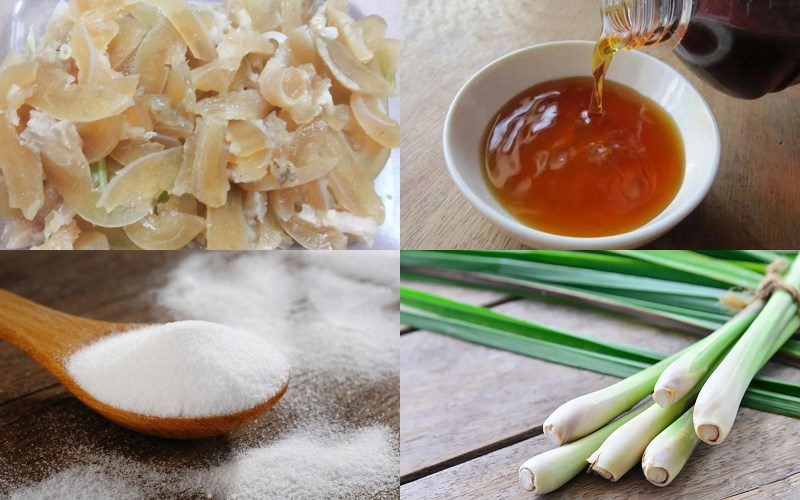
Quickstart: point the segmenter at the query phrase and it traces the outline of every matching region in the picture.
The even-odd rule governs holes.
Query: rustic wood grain
[[[419,330],[401,339],[401,476],[406,484],[402,496],[410,498],[452,498],[462,494],[472,498],[513,498],[523,493],[516,484],[515,470],[524,459],[512,454],[514,465],[492,477],[492,470],[480,472],[485,457],[499,457],[498,469],[523,439],[528,443],[545,442],[540,436],[542,422],[553,410],[569,398],[607,386],[617,379],[473,344]],[[519,300],[497,306],[493,310],[571,332],[580,333],[666,353],[674,352],[694,341],[695,337],[687,334],[659,329],[619,315],[587,311],[565,305]],[[800,434],[796,421],[743,409],[734,434],[747,425],[774,426],[763,435],[778,436],[784,440]],[[771,362],[764,374],[800,383],[800,370]],[[613,494],[614,490],[577,488],[564,490],[573,495]],[[726,496],[770,483],[774,478],[748,483],[740,489],[727,490]],[[675,492],[648,487],[640,490],[620,490],[620,495]],[[750,462],[740,465],[726,455],[733,473],[746,474]],[[696,474],[718,473],[714,469],[722,458],[718,458]],[[790,461],[791,466],[782,478],[800,470],[800,460]],[[479,464],[470,477],[459,472],[468,464]],[[723,445],[730,450],[747,450],[731,443]],[[532,456],[537,450],[525,447],[526,453]],[[779,456],[773,469],[783,467]],[[773,447],[758,439],[758,446]],[[756,424],[742,424],[755,419]]]
[[[143,435],[119,427],[85,407],[31,360],[5,342],[0,342],[0,497],[3,493],[4,481],[39,481],[64,468],[80,463],[86,450],[99,450],[121,456],[159,471],[200,467],[231,456],[235,449],[277,438],[307,418],[290,401],[292,390],[273,409],[252,424],[221,437],[192,441],[166,440]],[[167,281],[167,274],[188,252],[39,253],[27,252],[4,252],[0,257],[0,287],[61,311],[102,320],[146,323],[164,320],[164,313],[154,304],[153,295]],[[328,412],[347,426],[386,425],[399,433],[399,376],[378,382],[353,380],[345,386],[339,382],[300,372],[293,375],[292,386],[310,394],[324,394]],[[386,491],[382,497],[398,498],[399,491]]]
[[[401,476],[414,476],[425,469],[501,440],[523,433],[541,425],[545,417],[564,401],[564,395],[579,395],[613,383],[615,379],[572,368],[473,344],[430,332],[417,332],[401,338],[401,392],[402,408],[401,431]],[[694,338],[686,334],[663,331],[619,316],[599,314],[563,305],[519,300],[492,308],[498,312],[568,331],[617,341],[657,351],[673,352],[691,343]]]
[[[582,473],[569,483],[546,497],[559,499],[586,498],[619,499],[642,498],[696,499],[749,498],[791,498],[796,495],[800,484],[800,457],[796,452],[796,444],[800,438],[800,429],[794,419],[743,409],[727,442],[715,447],[701,444],[695,451],[687,464],[670,486],[661,489],[646,481],[640,467],[635,467],[615,484],[599,477]],[[535,497],[519,486],[517,472],[520,465],[529,458],[551,448],[543,436],[538,436],[400,487],[402,498],[410,500],[457,498],[528,499]],[[764,439],[770,435],[777,439]]]
[[[600,27],[596,0],[406,0],[404,51],[400,66],[403,123],[400,137],[404,159],[402,174],[402,249],[512,249],[521,247],[486,221],[459,193],[446,171],[442,154],[441,135],[445,114],[455,93],[470,76],[491,61],[515,49],[541,42],[572,39],[594,40]],[[708,102],[719,124],[723,147],[719,175],[707,198],[694,213],[669,233],[650,245],[655,248],[790,248],[800,246],[800,236],[795,222],[800,216],[800,183],[795,181],[800,165],[800,86],[753,101],[736,100],[718,92],[694,76],[672,54],[660,57],[689,78]]]

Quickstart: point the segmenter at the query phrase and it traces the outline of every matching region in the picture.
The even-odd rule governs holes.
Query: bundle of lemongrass
[[[748,305],[705,338],[677,353],[660,361],[657,355],[611,343],[594,341],[537,326],[490,311],[405,289],[401,292],[402,318],[406,324],[550,360],[614,375],[634,374],[611,386],[562,404],[544,423],[543,430],[548,439],[559,447],[531,458],[519,470],[520,482],[525,489],[544,494],[559,488],[585,468],[614,482],[641,461],[646,478],[657,486],[666,486],[677,476],[700,441],[714,445],[722,443],[731,431],[740,404],[800,418],[800,386],[754,376],[799,328],[796,286],[800,285],[800,259],[796,259],[782,281],[775,269],[766,278],[756,272],[764,266],[737,265],[738,269],[752,270],[763,281]],[[404,276],[458,282],[446,276],[420,273],[422,253],[404,261]],[[685,255],[648,252],[643,257],[645,262]],[[500,274],[514,268],[513,263],[504,262],[495,269]],[[739,286],[752,286],[752,281],[745,285],[743,277],[753,277],[743,272],[737,279]],[[549,280],[570,281],[566,272],[554,279],[552,268]],[[683,266],[688,275],[699,270]],[[579,287],[568,287],[571,292]]]

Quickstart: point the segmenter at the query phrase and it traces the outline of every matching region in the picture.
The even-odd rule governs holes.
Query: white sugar
[[[106,337],[78,351],[68,359],[67,370],[80,387],[100,401],[116,408],[140,414],[159,417],[201,417],[229,414],[251,408],[275,396],[286,383],[289,373],[287,362],[275,348],[257,336],[234,328],[204,321],[182,321],[132,330]]]
[[[151,296],[166,320],[204,320],[246,331],[282,351],[292,368],[292,384],[280,403],[254,425],[236,433],[218,445],[200,445],[209,455],[193,457],[178,468],[161,463],[161,453],[138,459],[124,449],[101,442],[92,445],[61,442],[68,467],[58,467],[37,484],[16,485],[11,498],[127,498],[190,497],[239,498],[364,498],[396,496],[399,489],[399,463],[397,430],[379,424],[387,419],[393,421],[397,410],[380,399],[397,396],[399,357],[399,256],[397,252],[197,253],[188,256],[169,272],[167,283]],[[139,439],[132,435],[125,440],[136,448]]]
[[[85,463],[62,470],[44,481],[19,488],[10,495],[10,499],[64,498],[93,500],[99,498],[183,497],[202,492],[205,496],[234,499],[273,498],[367,498],[396,489],[399,485],[399,468],[393,452],[394,445],[391,431],[382,425],[344,433],[334,437],[316,435],[306,432],[296,432],[277,441],[241,452],[223,463],[200,469],[183,468],[166,471],[116,455],[109,455],[83,450]]]
[[[399,268],[396,252],[348,252],[345,259],[335,253],[327,254],[311,252],[300,256],[273,253],[244,255],[231,259],[226,256],[193,255],[181,263],[171,275],[170,283],[159,293],[158,302],[174,316],[184,319],[203,319],[245,329],[273,344],[285,354],[293,367],[302,367],[304,371],[321,372],[337,377],[357,376],[370,379],[396,373],[399,362]],[[362,272],[353,271],[359,266],[344,265],[347,260],[363,264]]]

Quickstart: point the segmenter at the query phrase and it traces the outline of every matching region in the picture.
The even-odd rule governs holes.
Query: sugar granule
[[[89,345],[70,356],[66,365],[69,373],[79,386],[100,401],[116,408],[144,415],[160,417],[202,417],[231,414],[251,408],[274,397],[286,383],[289,376],[289,367],[284,357],[271,345],[253,334],[230,327],[203,321],[180,321],[131,330],[111,335]]]

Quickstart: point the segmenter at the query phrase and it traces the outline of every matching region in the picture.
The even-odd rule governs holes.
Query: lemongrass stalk
[[[611,433],[646,409],[648,406],[642,406],[631,411],[592,433],[574,442],[548,451],[535,456],[526,461],[519,469],[519,479],[523,488],[538,494],[543,494],[551,492],[561,487],[586,468],[586,460],[603,442]]]
[[[756,325],[756,321],[766,314],[766,306],[764,310],[745,334],[746,335],[756,326],[762,326],[765,330],[755,330],[760,336],[742,337],[725,357],[721,364],[717,367],[704,385],[698,396],[693,413],[695,432],[705,443],[714,445],[722,443],[727,437],[733,425],[744,394],[755,375],[790,337],[800,328],[800,319],[796,315],[796,307],[790,308],[791,314],[787,321],[786,315],[766,319],[762,325]],[[786,325],[780,326],[782,321]]]
[[[694,427],[692,418],[693,408],[690,409],[658,435],[647,447],[642,458],[642,468],[647,479],[653,484],[661,487],[669,485],[682,469],[699,442],[699,439],[694,431]]]
[[[769,299],[761,312],[711,375],[698,396],[693,415],[696,434],[707,444],[720,444],[725,440],[733,425],[742,399],[747,388],[755,375],[788,339],[793,335],[797,328],[797,305],[791,295],[783,290],[776,290]],[[800,283],[800,258],[796,257],[783,281],[790,286],[797,287]]]
[[[669,364],[673,358],[668,358],[608,387],[573,399],[561,405],[543,423],[543,433],[551,443],[558,446],[574,441],[599,429],[638,403],[650,393],[659,375]]]
[[[664,371],[675,361],[684,356],[691,356],[706,349],[720,338],[711,335],[659,362],[613,385],[568,401],[555,410],[544,422],[543,430],[547,438],[556,446],[573,441],[592,432],[606,424],[653,392],[656,382]],[[755,316],[748,313],[738,315],[723,325],[722,329],[730,330],[740,335],[748,326]]]
[[[617,481],[640,461],[647,446],[654,438],[676,420],[689,404],[691,398],[697,394],[695,390],[689,395],[677,403],[665,408],[657,405],[650,406],[639,415],[631,419],[609,435],[599,448],[586,460],[590,465],[589,470],[613,482]]]
[[[712,341],[704,348],[685,353],[667,367],[658,379],[654,388],[653,399],[659,406],[666,407],[681,399],[693,389],[708,372],[721,355],[730,349],[731,345],[739,338],[753,321],[763,306],[763,301],[758,300],[750,304],[735,317],[708,337]]]

